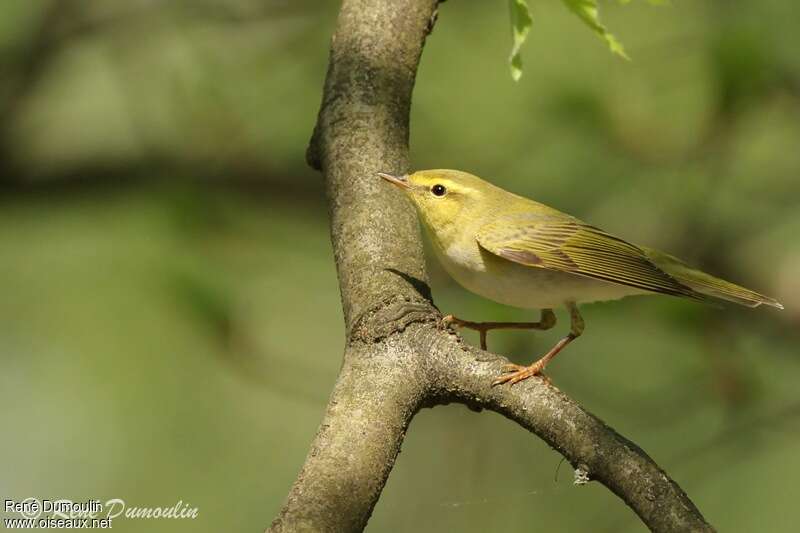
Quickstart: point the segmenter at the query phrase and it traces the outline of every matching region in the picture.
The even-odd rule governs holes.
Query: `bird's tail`
[[[754,308],[763,304],[780,309],[784,309],[783,305],[774,299],[763,295],[751,290],[713,276],[689,266],[673,256],[655,250],[643,248],[649,260],[680,283],[690,288],[694,291],[707,298],[723,300]]]

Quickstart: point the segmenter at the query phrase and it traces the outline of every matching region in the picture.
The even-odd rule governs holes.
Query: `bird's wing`
[[[702,297],[653,264],[639,247],[566,215],[559,216],[519,214],[501,217],[481,228],[476,237],[481,247],[501,258],[528,266],[576,274],[660,293],[695,298]]]

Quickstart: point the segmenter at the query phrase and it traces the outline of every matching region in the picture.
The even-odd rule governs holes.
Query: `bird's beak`
[[[399,187],[407,189],[411,187],[408,181],[408,175],[396,176],[389,174],[378,172],[378,176],[391,183]]]

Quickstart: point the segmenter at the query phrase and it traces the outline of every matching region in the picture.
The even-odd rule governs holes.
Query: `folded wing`
[[[565,216],[560,216],[523,214],[502,216],[482,228],[477,235],[478,242],[482,248],[504,259],[532,267],[571,273],[659,293],[699,299],[703,297],[654,264],[647,256],[643,249],[578,220]]]

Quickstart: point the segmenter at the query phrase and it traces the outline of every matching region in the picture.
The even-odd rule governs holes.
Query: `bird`
[[[443,318],[444,324],[478,330],[482,349],[487,349],[486,333],[494,329],[552,329],[556,324],[555,308],[565,306],[570,316],[570,332],[531,365],[506,364],[492,385],[513,385],[533,376],[542,375],[547,364],[560,352],[583,333],[585,325],[577,305],[592,302],[614,300],[633,295],[662,294],[704,302],[731,302],[753,308],[763,305],[784,309],[777,300],[695,269],[672,255],[632,243],[572,216],[540,203],[505,190],[470,173],[448,169],[431,169],[400,175],[378,172],[379,176],[404,192],[416,209],[419,219],[429,236],[435,254],[447,273],[464,288],[485,298],[513,307],[541,310],[538,322],[472,322],[448,315]]]

